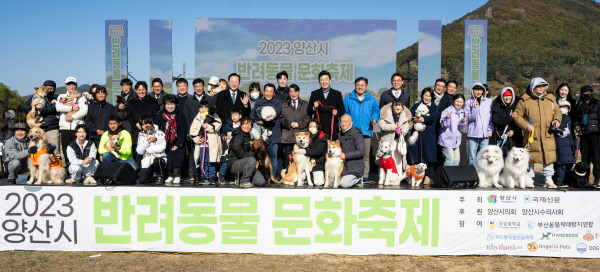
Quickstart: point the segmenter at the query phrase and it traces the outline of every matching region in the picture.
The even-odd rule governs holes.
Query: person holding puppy
[[[132,139],[130,133],[122,127],[120,116],[114,112],[109,118],[108,125],[108,130],[104,132],[100,140],[98,151],[100,154],[103,162],[121,162],[130,164],[137,172],[138,166],[132,157]],[[109,141],[110,136],[114,136],[117,135],[117,144],[113,141]],[[118,156],[113,155],[111,151],[117,152]],[[107,149],[107,143],[109,144],[110,150]]]
[[[167,157],[165,153],[166,146],[165,133],[158,129],[153,123],[153,118],[149,116],[143,116],[140,122],[142,128],[142,132],[139,136],[136,151],[139,155],[143,156],[141,162],[141,168],[139,173],[138,184],[147,184],[160,185],[164,184],[165,171],[166,167],[166,161]],[[153,176],[156,176],[153,183],[152,181]]]
[[[363,184],[364,165],[365,143],[362,133],[359,128],[353,127],[353,123],[350,115],[343,115],[340,119],[340,131],[338,135],[342,151],[340,159],[344,161],[344,168],[343,168],[340,182],[340,186],[344,188],[349,188],[357,184],[361,188]]]
[[[216,164],[220,161],[220,157],[222,150],[221,139],[218,134],[221,128],[221,119],[211,112],[207,101],[201,101],[199,105],[199,112],[193,120],[190,130],[190,136],[195,146],[193,156],[195,164],[193,171],[194,185],[213,184],[217,183]],[[200,176],[199,180],[196,178]]]
[[[264,98],[260,98],[256,100],[251,116],[254,118],[256,123],[268,130],[273,134],[266,141],[269,147],[269,156],[272,163],[273,171],[273,176],[279,176],[278,172],[277,161],[278,147],[281,141],[281,130],[279,118],[282,110],[282,103],[280,99],[275,98],[275,86],[270,83],[264,85]],[[259,108],[272,107],[275,111],[275,116],[273,120],[269,121],[264,120],[259,111]]]
[[[8,184],[15,184],[17,176],[28,171],[28,161],[29,155],[37,153],[37,148],[33,147],[29,148],[29,139],[27,135],[29,128],[26,124],[21,122],[14,125],[12,129],[15,135],[5,142],[3,158],[3,168],[8,170]]]
[[[93,177],[99,164],[96,158],[96,151],[97,151],[94,141],[87,141],[88,133],[88,129],[85,125],[81,124],[75,128],[76,140],[72,141],[67,148],[67,157],[70,163],[68,170],[71,177],[64,182],[69,183],[79,183],[83,179],[83,184],[96,184],[96,180]]]
[[[86,98],[77,91],[77,81],[75,77],[68,77],[65,81],[65,86],[67,89],[67,93],[59,95],[57,98],[56,107],[56,111],[60,113],[59,123],[62,152],[65,156],[68,145],[75,139],[75,127],[79,124],[85,124],[84,119],[88,111],[88,106]],[[69,162],[67,157],[67,162]]]
[[[545,179],[545,187],[552,188],[557,188],[552,179],[554,172],[554,163],[556,160],[556,146],[554,136],[551,127],[558,128],[561,122],[562,118],[561,112],[556,102],[555,96],[547,93],[548,83],[542,78],[537,77],[532,79],[527,93],[523,95],[516,108],[517,115],[514,120],[518,127],[525,131],[525,139],[524,143],[531,157],[529,175],[533,178],[535,174],[534,169],[534,164],[538,163],[543,165],[543,171]]]

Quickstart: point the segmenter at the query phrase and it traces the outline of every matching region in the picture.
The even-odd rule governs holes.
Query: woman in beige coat
[[[380,118],[378,124],[381,130],[381,135],[379,142],[385,142],[394,143],[392,147],[396,155],[394,157],[399,170],[404,170],[407,168],[406,149],[404,149],[405,153],[401,155],[396,145],[399,143],[400,137],[404,138],[409,130],[409,121],[411,117],[410,111],[407,111],[405,106],[402,105],[402,101],[396,98],[393,102],[386,105],[380,110]],[[376,155],[376,163],[378,164],[383,154],[379,149]],[[398,158],[402,158],[399,161]],[[406,141],[404,141],[405,145]]]
[[[220,119],[213,114],[209,114],[209,104],[205,101],[201,101],[199,107],[199,112],[193,120],[190,130],[190,137],[195,145],[193,157],[196,164],[197,172],[201,178],[199,180],[194,176],[194,184],[214,184],[217,182],[216,169],[216,165],[220,160],[220,156],[222,152],[221,138],[219,136],[219,132],[222,124]],[[205,145],[205,134],[207,140]]]

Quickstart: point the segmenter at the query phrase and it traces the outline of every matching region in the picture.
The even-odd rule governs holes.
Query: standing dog
[[[498,182],[500,173],[504,165],[503,157],[501,148],[495,145],[489,145],[482,148],[477,154],[476,159],[474,165],[479,178],[479,187],[484,188],[490,187],[492,185],[499,189],[503,187]]]
[[[278,183],[278,181],[274,178],[273,173],[272,163],[269,156],[269,151],[268,146],[266,142],[260,139],[257,139],[250,142],[251,149],[254,153],[255,159],[257,160],[256,165],[256,170],[261,172],[268,171],[269,179],[273,182]]]
[[[30,143],[28,147],[37,147],[38,152],[30,155],[30,159],[28,161],[28,165],[30,172],[30,178],[27,182],[27,184],[33,184],[38,185],[44,182],[50,184],[63,184],[66,172],[65,169],[57,158],[53,154],[49,154],[48,147],[45,134],[39,125],[34,125],[29,132]]]
[[[313,184],[310,175],[313,166],[310,157],[303,154],[293,154],[293,160],[289,164],[287,171],[282,169],[281,174],[283,183],[289,185],[294,185],[295,182],[298,186],[299,185],[303,184],[305,177],[308,186],[313,186]],[[310,134],[307,132],[295,132],[296,143],[294,146],[294,150],[301,148],[305,149],[308,148],[310,141]]]
[[[379,145],[379,149],[378,153],[382,153],[383,155],[380,160],[379,181],[379,185],[383,185],[387,186],[392,185],[399,185],[401,181],[405,178],[404,172],[398,170],[398,166],[396,162],[396,159],[393,154],[393,146],[388,142],[381,142]]]
[[[412,188],[414,188],[419,187],[421,183],[425,177],[425,172],[428,166],[424,163],[419,163],[419,164],[408,167],[405,172],[406,177],[410,179],[410,183]]]
[[[47,94],[51,88],[47,86],[34,87],[36,91],[33,96],[31,102],[31,111],[26,115],[27,123],[31,129],[32,128],[37,125],[42,125],[41,121],[42,119],[37,113],[36,105],[40,104],[43,106],[45,106]]]
[[[504,168],[499,181],[500,185],[513,189],[516,185],[522,189],[529,188],[533,188],[533,181],[528,174],[529,162],[529,157],[528,153],[525,148],[521,148],[513,147],[509,152],[505,161]]]
[[[342,151],[340,142],[338,140],[334,141],[328,141],[328,146],[326,158],[325,171],[325,183],[324,187],[330,186],[330,179],[333,179],[333,188],[338,188],[344,166],[344,161],[340,157]]]

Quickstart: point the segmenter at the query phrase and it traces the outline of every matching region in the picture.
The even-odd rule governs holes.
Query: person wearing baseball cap
[[[600,134],[600,119],[599,115],[600,105],[600,101],[594,97],[594,89],[589,85],[583,85],[580,90],[580,99],[577,104],[577,106],[573,106],[574,114],[573,126],[576,134],[580,134],[580,139],[581,161],[589,164],[591,161],[593,164],[594,186],[598,187],[600,179],[600,167],[596,167],[596,165],[600,165],[600,143],[598,142]]]
[[[47,94],[45,98],[45,103],[40,104],[36,105],[37,112],[42,118],[42,123],[41,127],[44,131],[46,135],[48,142],[56,146],[59,146],[59,120],[55,105],[57,97],[55,93],[56,87],[57,85],[55,81],[51,80],[47,80],[43,82],[43,86],[51,87]],[[32,98],[31,96],[23,106],[24,112],[31,112],[31,102]],[[53,153],[60,158],[60,149],[56,149]]]
[[[58,96],[56,104],[56,110],[60,115],[59,120],[60,134],[61,150],[65,157],[66,162],[68,163],[68,158],[66,160],[67,148],[70,143],[76,139],[75,132],[75,128],[80,124],[85,124],[84,119],[88,112],[88,105],[86,97],[79,93],[77,89],[77,81],[75,77],[67,77],[65,80],[65,85],[67,92]]]
[[[12,129],[15,135],[5,142],[5,152],[3,164],[4,169],[8,169],[9,174],[8,179],[8,184],[15,184],[17,176],[28,171],[28,166],[27,161],[30,154],[37,152],[37,148],[33,147],[29,148],[29,139],[27,135],[29,128],[25,123],[20,122],[15,124]]]
[[[514,120],[518,127],[524,130],[524,138],[528,139],[533,132],[533,141],[529,144],[526,139],[523,144],[527,146],[531,158],[529,174],[532,179],[535,175],[534,168],[534,164],[538,163],[543,165],[543,172],[545,179],[545,187],[553,189],[557,188],[553,181],[554,169],[554,164],[556,161],[556,143],[553,134],[549,132],[551,126],[559,127],[562,119],[562,115],[557,103],[554,95],[547,93],[549,85],[544,79],[537,77],[532,79],[527,93],[522,96],[522,100],[518,102],[515,111],[517,114]]]

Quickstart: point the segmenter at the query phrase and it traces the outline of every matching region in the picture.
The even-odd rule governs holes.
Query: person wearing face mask
[[[553,179],[554,182],[557,187],[567,187],[569,185],[563,184],[565,173],[571,169],[576,160],[576,145],[571,132],[571,120],[569,116],[569,112],[571,105],[567,100],[563,100],[557,104],[561,110],[562,120],[559,128],[562,132],[554,134],[556,145],[556,153],[557,159],[554,166],[555,172]]]
[[[420,132],[416,142],[408,147],[409,161],[410,165],[421,163],[427,163],[427,176],[431,177],[435,166],[437,162],[437,152],[435,124],[438,114],[438,110],[437,105],[433,102],[434,92],[433,88],[427,87],[422,90],[421,95],[421,102],[415,103],[411,109],[412,119],[413,123],[423,123],[427,126],[424,131]],[[416,117],[416,109],[422,104],[426,105],[429,110],[428,116]]]
[[[581,134],[580,139],[581,161],[588,163],[592,162],[593,164],[594,185],[598,188],[598,183],[600,179],[600,167],[596,167],[596,165],[600,165],[600,145],[598,141],[600,133],[599,126],[600,124],[599,119],[600,101],[593,97],[594,91],[590,85],[586,85],[580,88],[580,99],[577,105],[577,111],[573,123],[574,130],[576,134]]]
[[[511,87],[504,87],[499,96],[494,99],[492,103],[492,123],[494,126],[494,131],[490,140],[490,143],[501,147],[505,157],[512,147],[522,147],[522,133],[512,118],[517,115],[514,110],[520,98]]]
[[[547,93],[548,83],[543,79],[538,77],[531,80],[528,92],[522,96],[516,107],[515,111],[517,114],[514,119],[516,124],[524,131],[524,144],[528,149],[530,156],[530,167],[529,174],[532,179],[535,175],[534,168],[534,164],[538,163],[543,165],[543,171],[545,179],[545,187],[552,188],[557,188],[552,179],[554,172],[553,164],[556,160],[556,146],[554,136],[550,131],[550,126],[554,126],[558,128],[562,119],[561,112],[556,102],[555,96]],[[533,138],[531,143],[528,143],[528,137],[533,132]]]
[[[472,87],[472,95],[470,99],[465,102],[465,111],[467,118],[468,125],[467,142],[467,159],[468,165],[473,165],[477,152],[484,147],[488,145],[489,139],[492,135],[493,129],[493,124],[491,118],[492,112],[492,99],[487,98],[484,85],[479,82],[475,82]]]
[[[252,82],[249,87],[249,90],[248,90],[250,97],[250,108],[251,110],[254,109],[254,106],[257,100],[263,98],[263,96],[261,92],[261,87],[259,83],[257,82]]]
[[[287,169],[289,164],[289,156],[292,151],[296,141],[295,136],[295,132],[305,132],[307,128],[310,118],[307,113],[308,106],[308,102],[299,98],[300,90],[299,86],[293,83],[288,89],[289,94],[288,95],[289,100],[282,103],[282,111],[279,119],[282,132],[281,133],[281,147],[282,152],[281,156],[277,156],[283,161],[280,169]]]
[[[308,124],[308,130],[310,134],[310,140],[308,148],[304,149],[299,148],[299,149],[294,150],[294,154],[303,154],[315,160],[315,164],[312,169],[313,181],[314,185],[319,186],[324,185],[324,179],[325,161],[327,150],[327,143],[329,136],[320,130],[320,122],[316,119],[312,119]],[[294,83],[290,88],[295,85]]]

